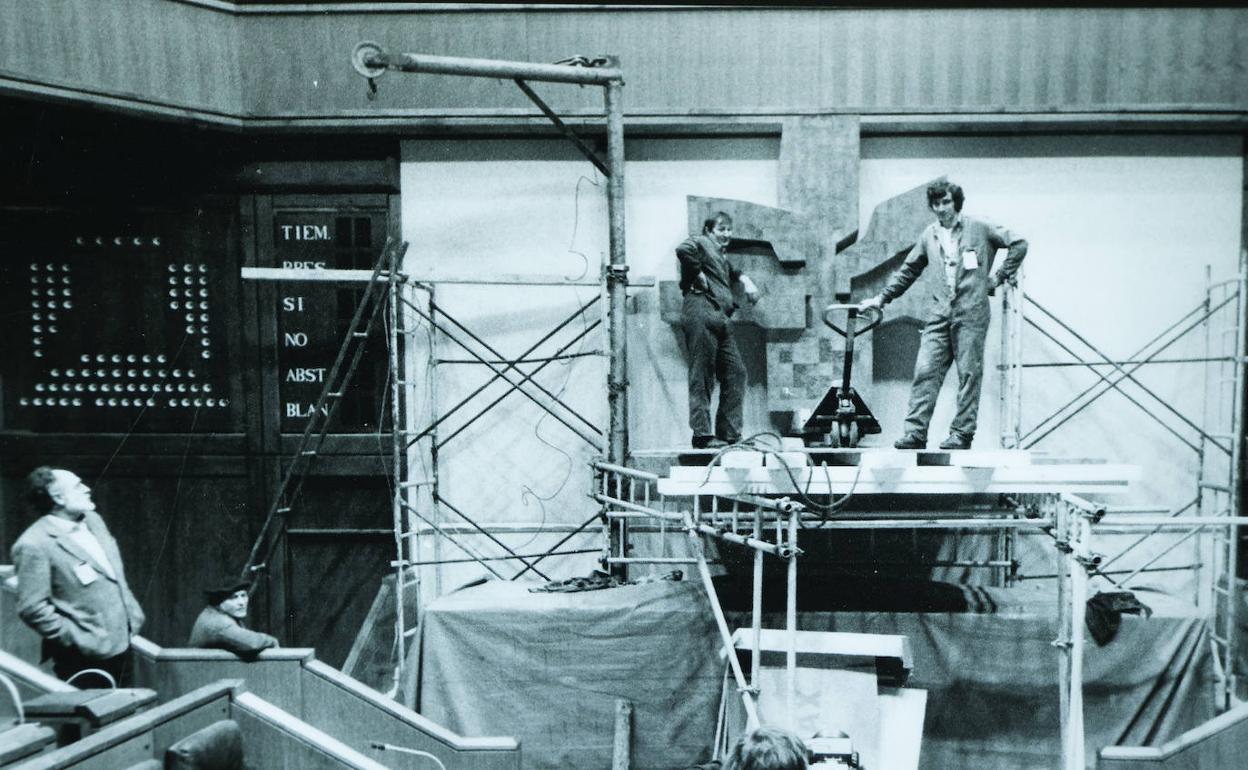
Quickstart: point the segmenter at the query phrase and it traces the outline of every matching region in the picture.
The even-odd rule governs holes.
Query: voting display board
[[[236,316],[238,277],[229,218],[224,212],[201,208],[194,211],[102,213],[75,211],[0,211],[0,295],[7,310],[7,333],[2,335],[4,428],[43,432],[228,431],[241,425],[240,386],[229,374],[238,364]]]
[[[275,283],[271,316],[275,319],[276,369],[278,421],[282,433],[301,433],[314,410],[367,285],[293,281]],[[260,255],[262,266],[316,271],[329,269],[370,271],[375,267],[385,243],[388,212],[384,206],[370,206],[354,201],[298,197],[274,199],[269,222],[258,222]],[[335,433],[376,433],[389,418],[386,405],[387,337],[384,317],[375,321],[361,359],[330,425]]]

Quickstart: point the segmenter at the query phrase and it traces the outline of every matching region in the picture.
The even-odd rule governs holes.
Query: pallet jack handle
[[[842,388],[845,393],[849,392],[852,368],[855,336],[870,330],[882,322],[883,312],[878,308],[869,308],[864,310],[857,304],[834,304],[826,306],[823,315],[824,324],[845,338],[846,342],[842,372]],[[832,314],[841,311],[847,312],[846,327],[842,329],[830,320]],[[864,326],[857,323],[860,317],[868,318]]]
[[[878,325],[883,320],[883,311],[879,308],[869,308],[864,310],[857,304],[841,304],[835,303],[829,305],[824,309],[822,317],[825,324],[840,335],[850,339],[871,329]],[[831,320],[832,313],[844,311],[848,314],[846,328],[840,327]],[[860,326],[855,323],[859,317],[866,317],[870,319],[866,324]]]
[[[872,329],[883,320],[883,311],[878,308],[863,309],[857,304],[831,304],[824,309],[821,318],[827,326],[845,338],[844,355],[840,386],[831,386],[802,426],[803,434],[808,436],[816,434],[825,436],[831,446],[848,447],[856,446],[861,435],[880,433],[880,427],[864,401],[851,386],[855,336]],[[832,315],[840,312],[848,314],[844,329],[832,321]]]

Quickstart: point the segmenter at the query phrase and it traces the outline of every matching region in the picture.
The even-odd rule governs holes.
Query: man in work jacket
[[[941,449],[969,449],[975,434],[982,381],[984,345],[990,318],[989,298],[1003,282],[1013,282],[1029,246],[1026,241],[1002,227],[961,214],[965,196],[961,187],[942,179],[930,185],[926,192],[929,206],[938,219],[926,228],[905,260],[880,294],[861,303],[861,309],[881,308],[904,293],[915,282],[931,260],[944,272],[944,280],[931,282],[933,287],[929,315],[921,335],[904,434],[894,445],[897,449],[922,449],[926,447],[928,429],[937,397],[951,363],[956,363],[958,375],[957,409],[948,438],[939,444]],[[1007,248],[1007,256],[995,274],[991,269],[999,248]]]

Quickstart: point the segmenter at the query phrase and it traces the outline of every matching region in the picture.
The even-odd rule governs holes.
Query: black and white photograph
[[[0,551],[0,769],[16,770],[1228,770],[1248,765],[1248,516],[1244,515],[1248,378],[1248,11],[1233,3],[423,3],[404,0],[0,0]]]

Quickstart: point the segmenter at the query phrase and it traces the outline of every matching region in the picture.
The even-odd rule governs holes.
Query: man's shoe
[[[957,432],[953,432],[938,446],[943,450],[964,450],[970,448],[973,438]]]
[[[704,449],[711,448],[716,449],[728,446],[728,443],[714,436],[694,436],[692,442],[693,449]]]
[[[910,449],[924,449],[926,446],[926,439],[917,436],[913,434],[907,434],[894,443],[894,447],[897,449],[909,450]]]

